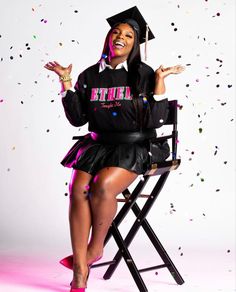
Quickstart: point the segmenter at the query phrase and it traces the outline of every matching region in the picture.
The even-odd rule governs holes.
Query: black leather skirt
[[[156,137],[156,131],[153,129],[149,129],[141,132],[107,133],[95,133],[93,132],[79,138],[66,155],[61,162],[63,166],[84,171],[92,175],[94,175],[103,168],[108,167],[118,167],[123,168],[141,175],[146,172],[150,165],[150,156],[157,161],[165,160],[169,155],[169,150],[160,151],[160,153],[156,153],[154,158],[150,152],[150,139]]]

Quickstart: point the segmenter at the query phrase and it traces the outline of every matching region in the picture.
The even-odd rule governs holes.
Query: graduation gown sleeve
[[[82,126],[88,122],[87,113],[87,108],[86,89],[86,85],[85,85],[83,73],[82,72],[79,76],[77,81],[74,87],[75,91],[69,90],[67,90],[65,97],[62,98],[62,103],[64,108],[65,114],[67,118],[72,125],[76,127]]]

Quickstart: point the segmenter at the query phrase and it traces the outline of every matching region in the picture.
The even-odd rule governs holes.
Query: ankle
[[[101,258],[103,255],[103,249],[94,249],[90,248],[92,249],[89,248],[87,254],[87,260],[88,264],[91,264],[91,262],[94,262]]]

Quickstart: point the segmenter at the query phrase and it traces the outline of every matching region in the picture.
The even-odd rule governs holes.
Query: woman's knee
[[[69,185],[69,189],[70,199],[73,200],[86,200],[89,194],[89,184],[91,177],[89,174],[81,173],[77,172],[73,173],[71,181]]]
[[[87,185],[77,184],[70,184],[69,189],[70,199],[74,201],[83,200],[87,199],[88,195],[89,194]]]
[[[113,194],[111,184],[111,180],[108,179],[110,178],[106,178],[102,180],[99,180],[96,182],[93,181],[91,184],[91,198],[97,198],[105,200],[110,199],[115,197],[115,194]]]

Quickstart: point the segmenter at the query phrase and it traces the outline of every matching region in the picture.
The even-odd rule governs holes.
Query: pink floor
[[[177,285],[169,273],[166,269],[159,270],[157,275],[155,270],[153,271],[141,274],[148,288],[148,291],[171,292],[179,291],[184,292],[227,292],[236,291],[235,280],[235,257],[232,253],[224,253],[220,250],[203,251],[201,250],[185,250],[184,256],[169,250],[169,254],[185,281],[182,286]],[[53,251],[41,252],[24,249],[19,250],[7,249],[1,250],[0,257],[0,291],[9,292],[45,291],[53,291],[64,292],[69,291],[69,283],[71,279],[71,271],[62,267],[57,263],[61,256],[66,255]],[[106,268],[103,267],[91,270],[87,292],[103,291],[116,292],[120,291],[129,292],[139,291],[123,261],[110,280],[105,281],[102,277]],[[142,260],[144,266],[148,266],[150,259],[148,261],[148,251],[141,250],[137,252],[142,256],[145,254],[145,259]],[[151,254],[152,264],[162,264],[158,256],[155,263]],[[105,261],[110,259],[105,253]],[[138,258],[136,264],[140,263],[141,258]]]

